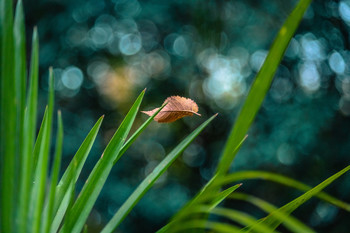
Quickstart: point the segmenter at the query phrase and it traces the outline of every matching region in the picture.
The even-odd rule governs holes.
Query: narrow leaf
[[[101,116],[90,131],[85,139],[74,156],[68,167],[65,171],[56,189],[55,199],[55,203],[53,212],[55,216],[58,210],[65,213],[67,205],[62,207],[63,200],[66,196],[70,194],[70,186],[73,179],[73,186],[75,186],[75,183],[79,176],[83,166],[90,151],[94,142],[103,120],[104,116]]]
[[[197,113],[198,111],[198,107],[196,103],[192,100],[191,99],[178,96],[172,96],[167,98],[163,104],[167,105],[155,116],[154,120],[160,123],[168,123],[173,122],[177,120],[186,116],[191,116],[194,114],[201,116]],[[144,113],[150,116],[151,116],[160,109],[156,108],[150,111],[142,111],[142,113]]]
[[[36,167],[33,167],[35,170],[32,188],[31,195],[31,203],[29,215],[31,220],[31,232],[36,233],[40,231],[40,225],[42,220],[42,216],[45,198],[45,192],[48,167],[49,155],[51,140],[52,121],[53,115],[54,93],[53,74],[52,67],[49,71],[49,97],[47,110],[45,113],[42,125],[39,131],[39,135],[36,143],[34,151],[34,155],[37,159]]]
[[[20,219],[19,232],[23,233],[28,232],[26,227],[28,226],[27,222],[28,218],[27,217],[29,210],[31,188],[32,184],[33,172],[33,148],[35,140],[36,129],[37,113],[38,83],[39,49],[38,35],[36,28],[34,28],[32,40],[32,46],[31,63],[29,81],[29,89],[28,91],[26,107],[24,119],[23,147],[22,156],[21,154],[24,166],[22,171],[21,169],[20,201],[19,199],[20,206],[18,215],[18,219]]]
[[[0,196],[0,229],[4,232],[13,232],[15,203],[15,187],[17,186],[15,182],[15,161],[16,143],[16,100],[14,71],[15,69],[14,58],[13,21],[12,1],[0,1],[0,63],[0,134],[0,181],[1,185]]]
[[[231,131],[227,141],[217,169],[220,175],[227,173],[236,154],[234,150],[246,134],[256,115],[261,105],[273,79],[274,75],[286,49],[300,22],[306,10],[311,2],[311,0],[300,0],[296,7],[286,20],[284,24],[281,28],[269,52],[265,61],[249,91],[248,95]]]
[[[61,158],[62,151],[63,135],[63,125],[60,111],[58,111],[58,127],[56,141],[56,147],[51,178],[50,188],[47,202],[48,207],[46,208],[44,213],[43,216],[43,222],[41,226],[41,231],[42,233],[49,232],[53,218],[53,210],[57,183],[59,174]]]
[[[101,232],[106,233],[111,232],[119,225],[132,209],[144,195],[153,185],[156,180],[162,175],[175,160],[185,149],[198,135],[217,115],[216,114],[210,118],[201,125],[189,135],[177,146],[170,152],[152,172],[144,179],[136,189],[123,204]]]
[[[251,179],[260,179],[272,181],[280,184],[298,189],[305,192],[311,189],[311,187],[303,183],[288,177],[270,172],[262,171],[243,171],[239,172],[236,172],[228,175],[216,181],[216,185],[224,185],[232,183],[239,181]],[[324,192],[320,192],[315,196],[336,206],[345,210],[350,211],[350,204],[346,203]]]
[[[144,122],[135,132],[127,141],[122,147],[120,152],[117,158],[114,162],[114,165],[118,160],[132,144],[143,131],[150,123],[159,112],[163,109],[165,105],[162,106],[162,107],[158,109],[155,113]]]
[[[23,5],[21,0],[17,2],[14,24],[14,28],[15,58],[17,68],[15,70],[16,99],[17,107],[17,127],[16,131],[17,139],[16,152],[18,160],[18,185],[16,200],[17,206],[15,224],[15,232],[25,232],[25,214],[22,212],[25,208],[26,203],[25,202],[27,193],[25,193],[25,189],[26,185],[25,183],[27,174],[25,173],[26,169],[25,159],[24,148],[24,132],[25,134],[24,125],[25,110],[26,86],[26,44],[26,36],[25,31],[24,18]]]
[[[317,194],[346,172],[350,170],[350,165],[330,177],[312,189],[287,204],[279,209],[271,213],[271,214],[257,222],[257,223],[251,226],[244,229],[243,228],[243,232],[254,232],[257,226],[261,224],[267,225],[271,227],[273,232],[286,218],[288,216],[296,209],[301,205]]]
[[[267,213],[270,213],[277,210],[278,208],[271,204],[266,201],[251,195],[246,194],[237,192],[236,192],[229,196],[229,198],[241,200],[248,202],[251,204],[256,206]],[[282,224],[288,229],[292,232],[298,233],[301,232],[310,233],[315,232],[315,231],[291,215],[287,216],[285,216],[285,217]]]
[[[124,142],[130,130],[135,118],[144,95],[145,91],[142,91],[127,115],[123,121],[107,146],[103,154],[91,173],[82,190],[72,208],[67,214],[67,217],[63,226],[61,232],[77,233],[81,231],[90,212],[106,180],[113,166],[113,163],[117,157]]]

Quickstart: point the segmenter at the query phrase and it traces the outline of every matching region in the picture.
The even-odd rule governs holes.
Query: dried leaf
[[[155,116],[154,120],[160,123],[167,123],[175,121],[183,117],[187,116],[191,116],[195,114],[199,116],[201,115],[197,113],[198,111],[198,107],[196,103],[192,100],[191,99],[178,96],[171,96],[166,99],[164,103],[166,106]],[[156,108],[150,111],[141,111],[141,112],[146,114],[150,116],[151,116],[160,108]]]

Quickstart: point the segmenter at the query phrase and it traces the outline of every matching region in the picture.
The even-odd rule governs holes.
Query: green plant
[[[140,94],[108,144],[77,198],[75,196],[75,185],[90,151],[103,120],[103,116],[99,119],[84,140],[60,180],[59,175],[63,136],[63,126],[60,112],[57,113],[57,128],[54,158],[52,168],[49,169],[49,150],[51,143],[54,112],[54,102],[53,73],[51,68],[49,74],[49,95],[48,102],[37,137],[36,132],[38,86],[38,53],[39,47],[37,31],[34,29],[32,41],[28,91],[26,88],[27,71],[24,17],[21,0],[17,5],[14,20],[12,10],[12,0],[0,0],[0,37],[1,41],[0,54],[1,101],[0,114],[1,120],[0,124],[1,193],[0,232],[81,232],[88,216],[112,168],[163,107],[157,111],[126,140],[141,104],[145,91]],[[246,137],[247,132],[259,109],[286,48],[311,0],[301,0],[281,29],[258,76],[253,84],[224,148],[216,173],[204,188],[186,205],[174,217],[160,232],[188,231],[190,229],[210,229],[220,232],[251,231],[258,232],[272,232],[282,223],[291,230],[297,232],[312,232],[314,231],[289,215],[311,197],[315,196],[349,211],[349,205],[321,191],[341,175],[350,170],[350,165],[312,189],[304,184],[286,177],[271,173],[252,171],[228,174],[229,168],[235,156]],[[216,116],[216,114],[203,123],[174,148],[164,159],[140,184],[105,227],[102,232],[113,232],[143,196],[181,153]],[[234,192],[239,188],[240,184],[222,190],[223,187],[239,180],[251,179],[254,178],[263,178],[289,185],[297,189],[307,191],[303,195],[279,209],[257,198]],[[269,214],[265,219],[257,220],[245,213],[218,206],[226,198],[239,198],[257,205]],[[237,222],[246,227],[242,229],[234,225],[208,220],[208,214],[218,215]]]

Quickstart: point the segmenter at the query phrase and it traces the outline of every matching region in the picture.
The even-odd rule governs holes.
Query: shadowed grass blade
[[[345,168],[327,179],[320,184],[315,187],[299,197],[295,199],[279,209],[273,212],[266,217],[260,220],[255,224],[246,228],[243,229],[242,232],[253,232],[257,229],[255,228],[261,224],[262,224],[270,226],[272,230],[271,232],[277,228],[292,212],[311,198],[317,194],[346,172],[350,170],[350,165]]]
[[[41,231],[42,233],[49,232],[53,218],[53,211],[56,189],[56,185],[57,185],[60,167],[62,150],[63,136],[63,125],[60,111],[59,110],[57,115],[58,117],[57,121],[58,123],[57,129],[56,146],[54,161],[51,175],[50,188],[47,203],[47,207],[43,215],[43,222],[41,225]]]
[[[20,200],[19,199],[20,206],[18,215],[18,219],[20,219],[19,227],[18,231],[23,233],[27,231],[26,227],[28,218],[27,217],[29,209],[30,197],[33,173],[33,148],[35,140],[36,129],[37,113],[38,83],[39,47],[38,36],[36,28],[34,28],[32,40],[32,46],[31,63],[29,83],[29,87],[25,112],[23,127],[23,150],[21,155],[22,157],[23,167],[21,171]]]
[[[119,127],[111,140],[107,146],[104,152],[91,173],[82,190],[72,208],[68,213],[63,226],[61,232],[77,233],[81,231],[90,212],[106,180],[113,166],[113,162],[115,161],[128,134],[130,130],[135,118],[144,95],[145,91],[143,91],[139,96]]]
[[[251,179],[260,179],[272,181],[280,184],[298,189],[302,191],[309,191],[312,187],[293,179],[282,175],[264,171],[243,171],[241,172],[237,172],[230,174],[223,178],[217,180],[217,185],[224,185],[232,183],[239,181]],[[345,210],[350,211],[350,204],[346,203],[324,192],[320,192],[315,196],[336,206]]]
[[[2,232],[13,232],[14,219],[15,195],[16,179],[15,164],[16,141],[16,98],[15,87],[16,87],[14,75],[15,66],[14,59],[13,21],[12,1],[0,1],[0,73],[0,136],[0,181],[1,185],[0,196],[0,228]]]
[[[279,32],[269,51],[268,55],[253,84],[252,85],[244,104],[237,118],[227,141],[217,169],[220,175],[227,173],[232,162],[236,154],[234,150],[246,134],[256,115],[270,86],[274,75],[286,49],[300,22],[306,10],[311,2],[311,0],[300,0],[298,4],[286,20]]]
[[[17,105],[17,110],[16,114],[17,118],[17,127],[16,131],[17,139],[16,151],[18,162],[17,161],[18,167],[17,168],[19,172],[18,177],[18,186],[16,198],[17,208],[16,212],[15,227],[15,232],[24,232],[25,230],[24,226],[25,222],[25,214],[22,212],[26,205],[24,196],[26,195],[25,190],[26,185],[25,183],[27,174],[25,173],[25,169],[26,165],[24,156],[28,156],[23,153],[24,147],[24,118],[25,114],[26,84],[26,38],[25,31],[24,18],[23,5],[21,0],[17,2],[14,24],[14,43],[16,67],[15,72],[15,80],[16,90],[15,90]]]
[[[49,161],[49,154],[51,142],[52,121],[53,115],[54,95],[53,72],[51,68],[49,71],[49,97],[48,106],[45,112],[44,119],[39,131],[39,135],[35,145],[34,155],[37,159],[36,167],[34,167],[34,176],[31,194],[31,198],[29,215],[32,220],[30,224],[31,230],[27,231],[35,233],[40,232],[40,225],[42,221],[42,216],[45,199],[45,192]]]
[[[162,175],[175,160],[180,154],[198,135],[216,116],[217,114],[210,118],[201,125],[188,136],[177,146],[164,158],[161,162],[141,183],[136,189],[123,204],[101,232],[105,233],[112,232],[120,224],[127,215],[143,196],[153,185],[156,180]]]

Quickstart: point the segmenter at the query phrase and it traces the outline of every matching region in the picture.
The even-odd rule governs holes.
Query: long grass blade
[[[132,209],[144,195],[153,185],[156,180],[162,175],[175,160],[180,154],[198,135],[216,116],[217,114],[210,118],[201,125],[189,135],[169,153],[153,171],[144,179],[136,189],[123,204],[101,232],[106,233],[114,231],[114,230],[122,221]]]
[[[271,232],[277,228],[292,212],[311,198],[317,194],[337,179],[342,175],[350,170],[350,165],[348,166],[327,179],[312,189],[308,191],[299,197],[290,202],[284,206],[273,212],[266,217],[258,221],[257,223],[242,230],[242,232],[254,232],[257,226],[261,224],[268,225],[272,230]]]
[[[42,219],[43,208],[45,199],[45,190],[48,170],[49,160],[49,156],[51,141],[52,122],[53,114],[54,96],[53,71],[54,70],[50,69],[49,76],[49,98],[47,110],[45,113],[42,125],[39,131],[39,135],[35,145],[34,156],[37,157],[37,161],[35,169],[31,195],[31,203],[30,210],[29,214],[32,220],[31,224],[31,228],[30,232],[36,233],[40,231],[40,226]]]
[[[67,168],[58,184],[56,189],[54,209],[53,210],[54,215],[57,215],[57,212],[65,212],[68,205],[64,205],[64,198],[71,193],[70,188],[73,179],[73,185],[74,187],[76,182],[81,172],[82,168],[91,149],[101,125],[104,118],[102,115],[90,131],[85,139],[74,156],[72,160]],[[58,218],[55,220],[58,221]]]
[[[90,212],[106,180],[113,166],[113,162],[115,161],[128,134],[130,130],[135,118],[144,95],[145,91],[142,91],[127,115],[119,127],[109,143],[97,164],[95,166],[82,190],[72,208],[68,213],[63,226],[60,232],[66,232],[73,233],[81,231]]]
[[[143,131],[152,121],[157,114],[166,106],[166,104],[162,106],[156,111],[156,112],[143,123],[134,133],[127,141],[122,147],[120,152],[117,158],[114,162],[114,165],[119,159],[132,144]]]
[[[277,183],[297,189],[305,192],[311,189],[312,187],[293,179],[282,175],[264,171],[240,171],[242,172],[237,172],[227,175],[227,176],[217,180],[217,185],[224,185],[232,183],[239,181],[251,179],[260,179],[272,181]],[[319,192],[315,197],[319,198],[322,200],[334,205],[347,211],[350,211],[350,204],[342,201],[324,192]]]
[[[16,113],[17,119],[16,126],[17,124],[16,135],[17,135],[16,156],[18,166],[17,168],[19,172],[17,180],[18,180],[18,186],[16,198],[17,208],[16,207],[15,230],[17,232],[24,232],[25,230],[24,226],[25,218],[24,216],[20,216],[21,212],[26,204],[24,203],[25,199],[23,196],[25,196],[25,183],[26,179],[25,176],[28,175],[24,173],[26,165],[23,151],[24,147],[24,118],[25,110],[26,88],[26,41],[24,19],[23,5],[21,0],[17,2],[14,24],[14,43],[16,67],[15,72],[15,79],[16,91],[15,89],[17,108]]]
[[[15,197],[15,189],[16,185],[15,180],[15,169],[16,135],[16,100],[14,71],[15,69],[14,59],[13,20],[12,1],[0,1],[0,58],[0,119],[0,133],[1,137],[0,142],[0,183],[1,181],[0,200],[0,230],[4,232],[13,232],[14,221]]]
[[[224,223],[211,221],[205,220],[190,220],[192,221],[185,222],[179,225],[177,225],[175,229],[171,229],[169,232],[173,233],[178,232],[182,233],[187,232],[194,232],[195,229],[205,229],[212,230],[208,232],[230,233],[235,233],[240,232],[240,228],[231,224]]]
[[[277,210],[278,208],[270,203],[266,201],[251,195],[237,192],[236,192],[231,195],[228,197],[233,199],[245,201],[259,208],[269,214],[270,213]],[[301,232],[310,233],[315,232],[315,231],[291,215],[290,215],[286,217],[285,218],[282,224],[288,229],[292,232],[298,233]]]
[[[60,111],[58,111],[58,115],[57,113],[58,118],[57,120],[58,124],[57,128],[56,147],[54,160],[53,165],[51,177],[50,188],[47,203],[47,207],[43,215],[43,222],[41,225],[41,232],[44,233],[49,232],[53,218],[53,211],[56,189],[56,185],[57,185],[60,167],[62,150],[63,138],[63,125]]]
[[[22,233],[27,232],[26,226],[27,226],[29,207],[33,173],[32,174],[33,168],[32,169],[33,159],[33,148],[35,140],[36,129],[38,86],[39,44],[37,31],[34,27],[32,43],[31,65],[30,72],[29,87],[25,112],[25,116],[23,126],[24,126],[23,141],[22,161],[24,165],[21,171],[20,199],[19,200],[20,206],[18,215],[18,219],[20,219],[20,223],[18,231]]]
[[[253,84],[252,85],[244,104],[237,118],[224,148],[217,170],[221,174],[227,173],[236,154],[234,150],[246,134],[256,115],[261,105],[273,79],[273,77],[287,47],[299,24],[306,10],[311,2],[311,0],[300,0],[296,7],[286,20],[279,32],[269,51],[268,55]]]

